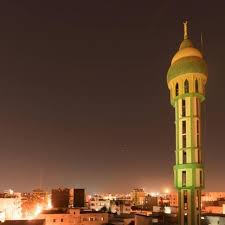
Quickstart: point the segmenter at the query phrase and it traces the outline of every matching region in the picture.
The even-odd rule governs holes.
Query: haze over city
[[[224,84],[225,80],[224,47],[225,31],[222,25],[225,21],[224,3],[200,1],[186,4],[186,1],[147,1],[137,5],[135,1],[54,1],[37,2],[33,1],[6,1],[0,3],[0,116],[1,190],[12,188],[19,191],[31,190],[41,184],[46,190],[55,187],[83,187],[92,193],[99,192],[128,192],[135,187],[142,187],[149,191],[161,191],[167,188],[172,189],[175,142],[174,111],[170,105],[166,77],[172,56],[176,52],[183,37],[182,22],[187,19],[190,25],[190,35],[196,46],[202,50],[209,67],[209,79],[206,90],[207,102],[204,106],[203,154],[206,174],[206,190],[215,191],[225,191],[224,164],[225,91]],[[201,32],[203,39],[203,46],[201,46]]]

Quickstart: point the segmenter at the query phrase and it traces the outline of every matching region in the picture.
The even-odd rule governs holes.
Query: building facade
[[[21,211],[21,194],[19,193],[10,192],[6,192],[4,193],[0,193],[0,221],[10,220],[14,220],[21,219],[22,214]]]
[[[205,87],[207,80],[207,66],[200,51],[193,47],[192,41],[188,38],[187,25],[187,21],[184,24],[184,39],[181,44],[179,49],[172,59],[171,65],[167,74],[167,81],[170,92],[170,101],[175,110],[176,143],[176,148],[175,152],[176,160],[176,164],[174,167],[174,184],[178,191],[178,207],[179,205],[178,222],[181,225],[199,225],[201,217],[201,191],[204,187],[204,173],[202,159],[202,145],[201,112],[201,104],[205,99]]]
[[[131,201],[127,200],[112,200],[110,203],[111,212],[114,213],[115,213],[119,215],[124,214],[130,214],[131,212]]]
[[[96,195],[94,195],[94,196],[90,198],[89,203],[89,208],[95,211],[99,211],[105,208],[107,210],[109,210],[110,206],[110,200],[103,199],[102,196]]]
[[[57,189],[52,189],[51,195],[52,203],[53,208],[67,208],[69,207],[70,193],[70,189],[68,188],[62,188],[64,189],[59,188]]]
[[[102,225],[108,223],[108,213],[96,212],[80,210],[79,208],[70,208],[72,209],[68,209],[62,210],[64,209],[52,210],[46,210],[41,213],[38,217],[38,219],[44,219],[45,221],[45,225]]]
[[[205,202],[217,201],[221,199],[225,199],[225,192],[203,192],[202,195],[202,200],[203,204]]]
[[[76,188],[72,188],[71,190],[70,188],[69,204],[69,206],[73,208],[74,207],[85,207],[86,203],[86,200],[85,189]]]
[[[130,195],[131,195],[131,200],[133,201],[134,205],[143,205],[145,201],[145,198],[146,194],[143,188],[137,188],[133,189]]]

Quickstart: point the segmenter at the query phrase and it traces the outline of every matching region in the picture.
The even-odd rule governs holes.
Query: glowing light
[[[50,195],[49,194],[47,201],[47,209],[52,209],[52,204]]]
[[[154,197],[156,196],[156,193],[155,192],[151,192],[150,195]]]
[[[14,191],[11,189],[9,189],[9,194],[12,195],[14,194]]]
[[[171,207],[165,207],[164,213],[165,212],[167,214],[171,214]]]
[[[153,197],[159,196],[159,192],[150,192],[150,195]]]
[[[2,223],[5,222],[5,212],[0,212],[0,220]]]
[[[171,191],[167,188],[164,190],[165,194],[169,194],[170,192]]]
[[[34,217],[36,217],[41,213],[43,208],[41,208],[43,207],[38,204],[37,205],[34,213]]]

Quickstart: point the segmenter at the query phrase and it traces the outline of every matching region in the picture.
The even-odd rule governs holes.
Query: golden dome
[[[169,69],[167,75],[167,82],[178,76],[189,73],[201,73],[207,76],[208,73],[207,66],[200,51],[198,49],[194,48],[192,43],[190,39],[186,38],[182,42],[179,49],[172,59],[170,68]]]
[[[198,49],[191,47],[186,47],[188,48],[183,48],[178,51],[174,56],[172,59],[171,64],[171,65],[175,63],[177,61],[182,58],[189,57],[197,57],[201,59],[203,58],[202,54],[201,53]]]
[[[200,73],[206,76],[207,76],[208,72],[207,65],[203,58],[203,57],[200,51],[194,47],[191,41],[188,37],[187,22],[185,22],[184,25],[184,38],[180,45],[179,49],[172,59],[170,68],[169,69],[167,73],[167,82],[169,82],[176,77],[191,73]]]

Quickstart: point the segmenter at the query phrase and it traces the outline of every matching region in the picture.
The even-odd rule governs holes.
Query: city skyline
[[[83,187],[93,192],[125,192],[136,187],[144,187],[148,192],[173,188],[173,171],[175,144],[174,112],[170,105],[166,81],[166,76],[169,60],[177,49],[183,37],[183,22],[186,18],[189,22],[191,38],[197,47],[201,49],[201,31],[203,38],[203,53],[209,65],[209,81],[207,85],[203,140],[204,138],[203,154],[205,165],[207,191],[225,191],[225,181],[223,177],[225,153],[223,147],[225,120],[225,107],[223,103],[225,95],[224,82],[225,67],[222,62],[224,50],[223,41],[225,33],[221,23],[225,21],[223,10],[223,3],[204,3],[204,11],[201,1],[187,4],[181,1],[153,3],[149,2],[138,5],[134,2],[94,3],[90,1],[88,6],[84,3],[62,3],[61,1],[38,3],[24,1],[19,3],[5,2],[0,5],[0,25],[1,29],[0,48],[0,90],[1,94],[0,127],[0,150],[2,157],[0,168],[4,172],[1,176],[0,190],[11,188],[20,191],[30,190],[39,186],[41,175],[43,188],[49,189],[61,186],[68,187]]]

